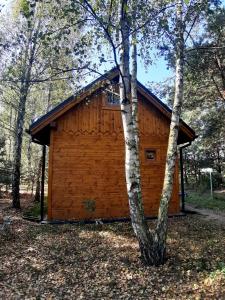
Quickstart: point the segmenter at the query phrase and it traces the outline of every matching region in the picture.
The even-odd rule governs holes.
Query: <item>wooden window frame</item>
[[[106,110],[113,110],[118,111],[122,110],[120,108],[120,104],[110,104],[108,101],[108,96],[109,92],[106,92],[103,96],[103,109]]]
[[[153,163],[157,162],[157,156],[158,158],[157,149],[153,148],[145,148],[144,150],[145,160],[146,162]],[[150,159],[147,157],[147,153],[149,150],[149,152],[151,151],[155,153],[155,157],[154,159]]]

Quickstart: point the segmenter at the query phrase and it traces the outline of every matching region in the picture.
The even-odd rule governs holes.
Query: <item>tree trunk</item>
[[[183,73],[184,57],[183,18],[183,0],[177,0],[176,5],[176,48],[176,71],[175,92],[172,115],[171,120],[166,162],[164,180],[159,209],[157,225],[155,237],[156,247],[158,253],[157,258],[159,259],[158,264],[164,263],[165,259],[166,247],[166,243],[168,223],[168,209],[170,198],[171,200],[173,186],[174,174],[177,156],[177,142],[182,102],[183,102]]]
[[[222,168],[222,163],[221,158],[220,151],[219,147],[216,147],[217,163],[217,171],[219,175],[218,182],[220,188],[223,183]]]
[[[14,155],[12,183],[12,191],[13,207],[19,209],[20,207],[20,188],[21,164],[21,154],[22,150],[23,132],[24,128],[25,110],[27,96],[28,90],[28,85],[26,85],[22,84],[20,94],[21,94],[19,102],[18,112],[15,133],[14,151]]]
[[[34,186],[35,180],[34,176],[32,173],[31,187],[31,199],[33,196],[34,190]]]
[[[152,241],[150,232],[144,216],[144,212],[142,200],[140,177],[140,169],[138,143],[138,131],[137,118],[138,114],[137,109],[137,84],[136,75],[137,71],[136,52],[136,45],[133,43],[132,54],[132,78],[130,81],[129,62],[130,53],[129,34],[129,27],[126,12],[127,1],[121,1],[121,4],[119,14],[121,26],[121,43],[119,55],[120,63],[120,82],[119,86],[120,92],[120,101],[125,144],[125,166],[126,184],[128,196],[131,220],[134,231],[139,243],[140,250],[142,258],[146,264],[150,264],[152,260],[150,253]],[[132,89],[130,92],[130,86],[131,85]]]
[[[13,121],[12,123],[13,116],[12,118],[13,114],[13,110],[11,105],[10,107],[10,112],[9,121],[9,125],[11,132],[14,130],[13,125]],[[8,161],[11,161],[12,147],[12,137],[10,134],[9,139],[9,146],[8,157]]]
[[[197,160],[198,159],[194,157],[194,161],[193,166],[194,172],[195,184],[195,188],[197,191],[198,183],[198,167],[197,163],[195,163]]]
[[[12,197],[13,207],[19,209],[20,207],[20,186],[21,160],[21,156],[23,137],[24,126],[25,116],[26,103],[30,84],[31,71],[33,66],[35,50],[36,50],[38,34],[39,30],[40,22],[39,22],[36,30],[35,31],[28,26],[29,30],[30,28],[29,37],[26,46],[24,57],[23,69],[21,77],[20,97],[19,102],[17,118],[15,131],[14,152],[13,164],[12,185]]]
[[[40,202],[41,185],[41,180],[42,164],[42,156],[39,161],[36,180],[36,189],[34,199],[35,202]]]
[[[188,187],[189,183],[188,174],[187,168],[188,162],[186,151],[184,151],[184,155],[185,153],[184,158],[185,156],[184,162],[185,160],[184,167],[184,173],[185,183]]]

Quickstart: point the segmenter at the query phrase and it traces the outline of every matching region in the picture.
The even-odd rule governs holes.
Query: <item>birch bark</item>
[[[155,237],[155,241],[159,258],[159,263],[163,263],[165,258],[166,242],[167,234],[168,208],[169,202],[171,198],[173,185],[174,175],[175,166],[177,157],[177,142],[181,109],[182,104],[183,100],[183,82],[184,50],[184,39],[183,10],[183,0],[177,0],[176,5],[176,23],[177,27],[176,30],[176,70],[175,89],[175,93],[172,113],[171,120],[167,154],[164,180],[160,203],[156,232]]]
[[[148,226],[144,216],[144,211],[142,201],[140,174],[139,152],[138,123],[138,114],[137,83],[137,53],[135,35],[133,35],[132,52],[131,59],[132,57],[132,74],[130,78],[130,57],[129,24],[126,13],[127,1],[121,1],[119,13],[121,34],[121,45],[119,50],[120,72],[120,82],[119,86],[120,92],[120,101],[125,144],[125,166],[126,182],[129,204],[132,226],[139,243],[140,250],[142,258],[145,263],[149,264],[150,253],[152,241]]]

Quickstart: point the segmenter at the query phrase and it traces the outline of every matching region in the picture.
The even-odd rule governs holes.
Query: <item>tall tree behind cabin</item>
[[[28,3],[25,3],[26,5],[23,12],[25,24],[27,29],[25,37],[24,47],[21,52],[20,57],[21,61],[20,72],[20,76],[19,81],[20,81],[18,110],[16,124],[14,142],[13,160],[12,193],[13,208],[20,208],[20,189],[21,167],[21,156],[23,137],[25,116],[26,104],[31,83],[31,76],[32,68],[34,64],[35,54],[38,40],[38,36],[40,28],[40,20],[35,19],[35,12],[36,6],[35,1],[30,7]]]

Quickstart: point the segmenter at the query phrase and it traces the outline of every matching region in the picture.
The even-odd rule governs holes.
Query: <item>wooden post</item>
[[[184,212],[185,210],[185,198],[184,183],[183,167],[183,152],[181,147],[180,150],[180,172],[181,188],[181,211]]]
[[[41,187],[41,221],[43,221],[44,217],[44,192],[45,176],[45,165],[46,151],[46,147],[47,146],[43,145],[42,152],[42,170]]]

